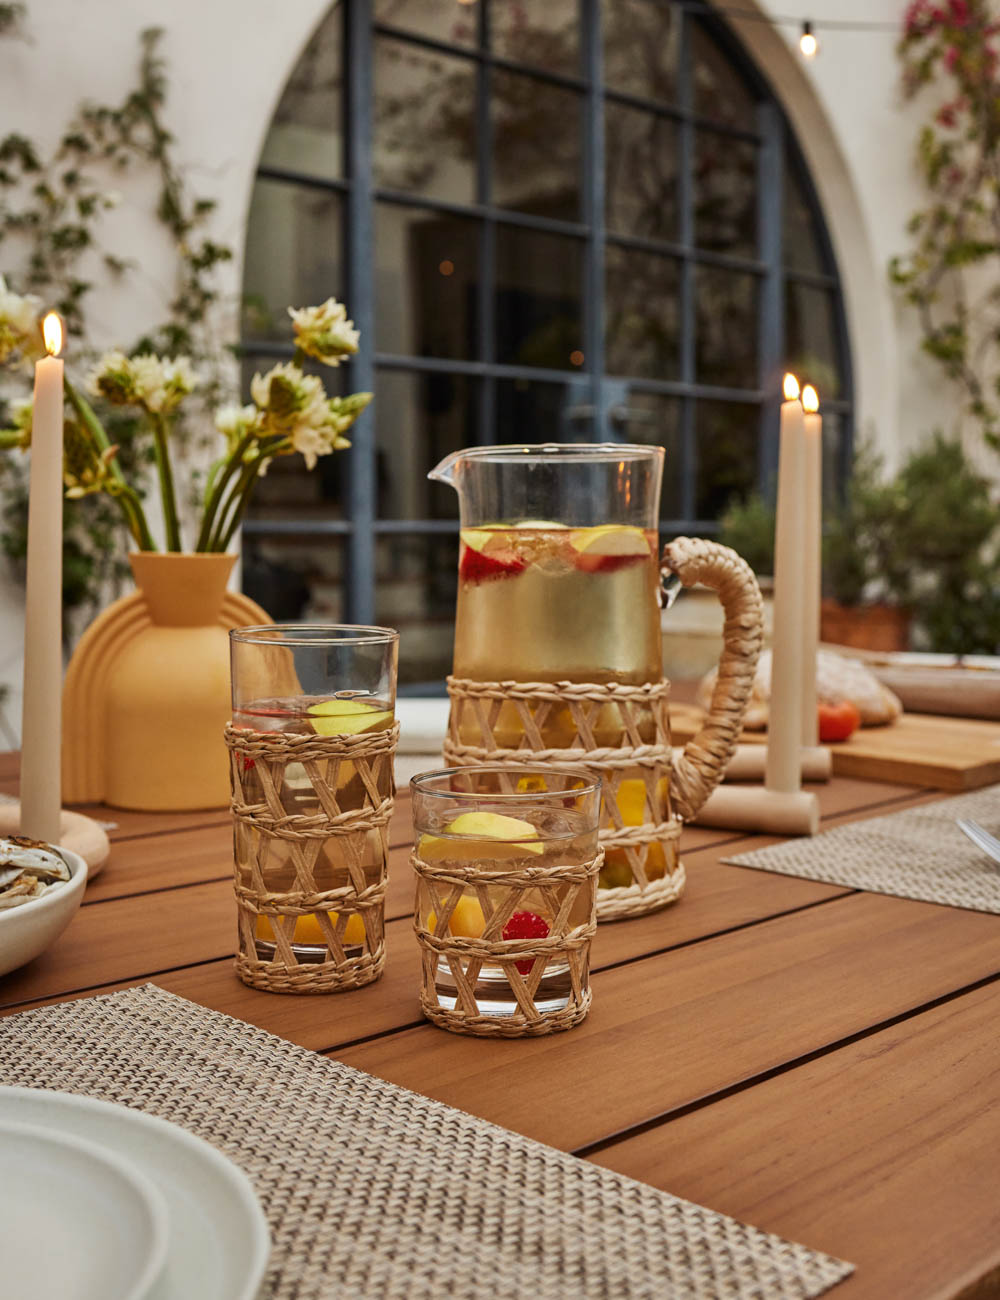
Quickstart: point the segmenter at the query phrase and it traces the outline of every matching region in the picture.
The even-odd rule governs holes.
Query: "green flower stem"
[[[150,412],[153,430],[155,459],[159,478],[162,504],[165,522],[166,550],[179,553],[182,549],[172,468],[169,453],[166,421],[162,413]]]
[[[244,463],[241,474],[232,488],[224,506],[219,513],[219,520],[208,546],[209,551],[225,551],[244,516],[255,484],[259,476],[261,465],[289,444],[285,438],[278,438],[261,445],[256,455]]]
[[[227,484],[242,464],[243,457],[253,441],[254,434],[245,434],[236,445],[220,473],[215,478],[206,505],[195,549],[198,553],[212,550],[211,539],[215,530],[215,523]]]
[[[77,391],[68,378],[64,378],[64,391],[84,427],[93,439],[100,453],[106,450],[111,444],[102,425],[89,403]],[[110,462],[109,467],[113,476],[124,485],[125,479],[117,458],[115,456]]]
[[[228,457],[222,456],[215,460],[210,467],[206,479],[205,489],[203,494],[202,503],[206,508],[210,499],[218,476],[220,472],[227,463]]]
[[[220,511],[219,518],[209,549],[215,551],[224,551],[235,530],[231,520],[241,517],[249,497],[252,486],[258,476],[261,458],[257,457],[245,463],[239,478],[235,482],[223,509]]]
[[[148,526],[139,496],[131,486],[125,485],[117,494],[113,494],[113,498],[118,502],[128,527],[140,550],[155,552],[157,548]]]
[[[141,499],[136,491],[126,481],[116,456],[107,463],[112,476],[120,486],[119,492],[113,495],[120,505],[127,527],[140,549],[144,551],[156,551],[157,549],[146,519]],[[106,451],[111,444],[102,425],[89,403],[77,391],[69,379],[64,377],[64,391],[79,419],[82,426],[92,438],[99,452]]]

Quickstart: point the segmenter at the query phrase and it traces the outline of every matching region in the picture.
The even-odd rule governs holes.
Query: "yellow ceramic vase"
[[[221,733],[230,716],[228,628],[272,621],[250,598],[225,590],[236,557],[228,554],[141,553],[129,556],[139,593],[119,600],[100,615],[82,637],[69,666],[64,689],[63,796],[66,803],[103,801],[126,810],[182,811],[227,807],[229,800],[228,760]]]

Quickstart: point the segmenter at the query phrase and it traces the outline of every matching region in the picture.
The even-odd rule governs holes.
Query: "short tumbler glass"
[[[234,803],[234,847],[238,885],[259,897],[277,895],[276,906],[240,922],[252,925],[257,960],[269,963],[282,956],[275,925],[289,944],[296,964],[343,962],[381,948],[384,923],[381,908],[355,910],[353,898],[385,880],[386,826],[323,835],[326,825],[346,814],[371,812],[393,797],[392,751],[365,762],[333,753],[337,740],[347,737],[361,739],[393,728],[399,633],[383,627],[281,624],[231,630],[232,728],[257,733],[258,746],[269,737],[331,738],[331,756],[322,755],[322,743],[306,748],[303,762],[293,747],[276,749],[277,761],[233,751],[234,796],[251,815],[241,817]],[[346,891],[341,911],[284,909],[279,896],[321,895],[330,891]]]
[[[596,922],[600,781],[581,771],[549,767],[483,766],[424,773],[411,780],[415,834],[414,865],[417,875],[415,925],[423,956],[422,1008],[430,1020],[454,1031],[495,1036],[548,1033],[580,1022],[590,1007],[589,949]]]

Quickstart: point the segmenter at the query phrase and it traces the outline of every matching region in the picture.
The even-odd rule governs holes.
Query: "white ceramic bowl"
[[[59,852],[70,869],[70,880],[36,899],[12,908],[0,910],[0,976],[20,967],[45,951],[68,925],[81,903],[87,877],[87,867],[83,858],[68,849],[60,848]]]

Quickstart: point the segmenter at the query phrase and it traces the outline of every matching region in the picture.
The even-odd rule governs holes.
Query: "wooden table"
[[[421,1021],[417,1002],[418,955],[410,924],[409,807],[404,797],[392,822],[386,975],[377,985],[343,996],[285,997],[247,990],[231,972],[235,925],[228,816],[221,812],[177,816],[98,811],[118,821],[111,862],[88,889],[83,909],[55,947],[29,966],[0,980],[0,1005],[9,1011],[147,981],[265,1028],[283,1037],[609,1167],[856,1263],[857,1273],[834,1292],[844,1299],[1000,1295],[1000,918],[725,866],[719,858],[765,840],[687,829],[681,844],[689,881],[686,898],[661,914],[601,927],[593,948],[595,1007],[584,1026],[550,1039],[498,1043],[451,1036]],[[929,790],[840,778],[818,790],[826,827],[940,797]],[[0,790],[15,791],[15,760],[0,756]]]

